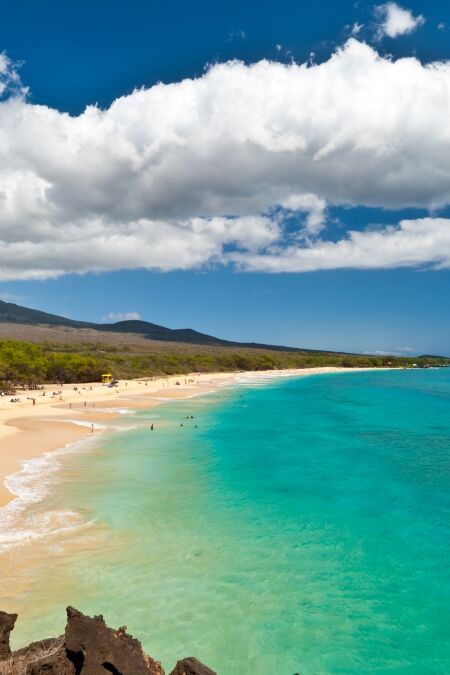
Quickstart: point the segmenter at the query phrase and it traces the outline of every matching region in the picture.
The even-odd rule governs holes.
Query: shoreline
[[[25,462],[59,450],[72,443],[92,435],[96,436],[109,428],[101,423],[116,419],[121,409],[150,409],[168,400],[180,400],[213,392],[225,384],[236,384],[243,380],[268,379],[348,372],[387,370],[382,368],[362,368],[323,367],[319,368],[191,374],[121,381],[118,388],[109,388],[99,383],[67,384],[61,389],[55,384],[43,385],[43,389],[32,391],[27,390],[13,396],[5,396],[0,399],[0,510],[18,497],[6,485],[7,479],[22,469]],[[20,402],[12,403],[10,398],[20,398]]]

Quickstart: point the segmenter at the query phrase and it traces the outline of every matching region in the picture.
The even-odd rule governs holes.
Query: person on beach
[[[152,422],[150,429],[151,430],[153,431],[154,430],[154,426]]]
[[[91,433],[94,432],[94,424],[91,424]]]

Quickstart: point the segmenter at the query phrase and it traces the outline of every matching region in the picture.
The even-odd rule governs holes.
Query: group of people
[[[195,416],[191,415],[187,415],[186,418],[188,420],[193,420]],[[155,428],[154,423],[151,423],[150,428],[151,431],[155,430]],[[185,426],[184,425],[181,421],[180,426],[181,427]],[[198,428],[198,425],[196,424],[195,423],[194,428]]]
[[[186,419],[188,420],[192,420],[195,418],[191,415],[189,416],[190,415],[186,416]],[[180,425],[180,427],[183,427],[184,426],[182,422]],[[194,426],[194,428],[198,428],[196,423]]]

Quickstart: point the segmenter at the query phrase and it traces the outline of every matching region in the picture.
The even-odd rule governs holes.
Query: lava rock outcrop
[[[109,628],[101,615],[92,618],[73,608],[67,607],[67,622],[64,635],[33,643],[15,652],[11,652],[9,639],[18,615],[0,612],[0,675],[109,675],[166,675],[161,664],[145,653],[140,642],[126,632],[126,627],[115,629]],[[216,673],[193,657],[188,657],[179,661],[170,675],[216,675]]]

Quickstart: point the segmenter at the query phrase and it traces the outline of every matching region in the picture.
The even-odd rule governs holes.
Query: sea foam
[[[85,521],[80,514],[71,509],[38,513],[32,512],[31,507],[40,503],[45,499],[57,479],[57,475],[61,466],[60,459],[66,455],[89,451],[97,439],[89,438],[71,443],[58,450],[46,453],[38,458],[22,461],[22,468],[5,479],[4,484],[14,497],[7,505],[0,509],[0,552],[17,545],[90,524]]]

